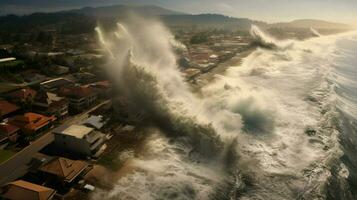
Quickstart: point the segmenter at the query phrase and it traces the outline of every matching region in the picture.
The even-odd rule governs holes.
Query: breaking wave
[[[261,30],[258,26],[254,25],[252,25],[250,31],[250,35],[252,36],[253,40],[253,41],[251,44],[251,45],[256,46],[263,48],[272,50],[276,50],[283,49],[292,48],[294,44],[294,41],[291,40],[279,41],[273,37],[266,33]]]
[[[330,55],[335,51],[335,44],[337,37],[321,37],[302,42],[292,41],[279,41],[267,35],[256,26],[252,26],[251,33],[258,45],[265,48],[259,48],[246,58],[241,66],[233,66],[223,75],[217,75],[214,81],[207,85],[202,85],[201,97],[196,96],[185,83],[177,67],[173,48],[184,48],[179,43],[173,42],[171,33],[162,25],[156,21],[135,17],[119,25],[115,33],[104,33],[98,26],[97,31],[101,44],[108,54],[108,63],[106,67],[115,84],[119,97],[124,99],[131,113],[141,113],[145,122],[149,122],[151,128],[146,129],[150,136],[142,154],[135,158],[131,165],[136,170],[116,182],[110,191],[98,191],[93,195],[93,199],[278,199],[329,199],[332,190],[338,187],[344,187],[346,178],[340,158],[343,154],[339,142],[339,132],[336,120],[337,112],[334,106],[334,94],[330,82],[325,80],[330,76],[332,59]]]

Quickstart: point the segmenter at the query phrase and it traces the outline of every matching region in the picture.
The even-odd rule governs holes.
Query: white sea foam
[[[224,75],[217,76],[213,82],[203,87],[201,99],[192,94],[177,69],[175,56],[172,50],[172,36],[160,23],[136,18],[130,22],[120,25],[114,39],[106,39],[99,30],[101,43],[114,55],[109,61],[108,70],[113,77],[120,93],[129,100],[131,109],[144,110],[155,125],[162,129],[162,133],[155,134],[148,143],[145,155],[134,160],[136,171],[119,180],[111,191],[101,191],[94,194],[94,199],[116,199],[120,198],[133,199],[207,199],[212,198],[227,199],[239,196],[243,199],[291,199],[300,198],[313,199],[324,196],[323,190],[330,175],[330,164],[340,156],[337,134],[330,122],[334,112],[330,107],[331,95],[330,86],[325,80],[329,73],[332,61],[330,56],[334,51],[336,37],[322,37],[302,42],[292,41],[279,41],[262,32],[258,27],[253,26],[251,34],[262,47],[258,49],[245,59],[242,66],[231,67]],[[312,130],[311,135],[307,135],[306,129]],[[242,176],[251,178],[242,180]]]

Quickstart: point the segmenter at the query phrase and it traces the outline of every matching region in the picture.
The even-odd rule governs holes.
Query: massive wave
[[[134,159],[132,166],[135,170],[116,182],[112,190],[95,192],[93,199],[272,199],[326,199],[328,195],[328,186],[331,180],[345,180],[342,176],[331,173],[332,169],[337,172],[343,170],[338,161],[341,155],[336,126],[333,122],[335,113],[331,103],[331,87],[325,80],[328,74],[331,61],[329,56],[333,50],[335,38],[318,38],[302,42],[292,41],[279,41],[270,37],[254,25],[251,31],[252,36],[261,47],[246,58],[241,66],[233,66],[223,75],[217,75],[213,82],[207,85],[203,85],[200,97],[195,96],[183,80],[177,66],[173,48],[185,48],[181,44],[175,41],[169,31],[161,24],[155,21],[135,17],[120,25],[114,33],[104,33],[98,26],[97,30],[99,39],[108,56],[107,71],[112,78],[120,98],[124,98],[130,111],[143,113],[145,123],[149,121],[148,133],[150,137],[142,155]]]

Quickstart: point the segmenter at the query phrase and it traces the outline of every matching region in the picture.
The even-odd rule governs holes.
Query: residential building
[[[58,94],[67,98],[69,102],[69,108],[71,112],[75,113],[82,112],[91,106],[96,102],[98,96],[96,92],[94,92],[91,88],[87,87],[79,86],[75,86],[77,87],[63,88],[61,89]]]
[[[72,183],[75,179],[79,178],[86,174],[89,170],[90,168],[88,164],[86,162],[78,160],[73,160],[61,157],[56,157],[58,158],[53,158],[52,160],[45,164],[40,167],[39,170],[44,173],[51,177],[63,183],[64,184],[68,183]]]
[[[54,145],[59,148],[78,154],[80,156],[93,157],[97,157],[104,151],[106,147],[105,142],[105,135],[97,131],[92,128],[81,125],[64,125],[52,130],[55,136],[55,140]]]
[[[19,133],[20,129],[18,127],[11,124],[5,123],[0,123],[0,144],[1,144],[5,143],[9,141],[15,143],[17,140],[19,136]]]
[[[9,102],[5,100],[0,100],[0,120],[10,117],[17,113],[20,109],[20,108],[16,106],[16,105]]]
[[[56,94],[49,92],[41,91],[43,92],[39,92],[34,101],[33,106],[33,110],[34,110],[39,113],[42,114],[49,116],[55,116],[58,120],[62,120],[68,116],[68,102],[65,98],[57,96]]]
[[[35,97],[37,93],[36,91],[30,88],[25,88],[11,92],[5,96],[9,99],[9,100],[15,103],[18,103],[22,105],[27,103],[31,103]]]
[[[56,192],[53,189],[21,180],[17,180],[17,181],[12,182],[4,187],[4,194],[2,195],[5,199],[14,200],[52,200]]]
[[[109,119],[106,119],[102,116],[101,115],[95,116],[97,115],[93,115],[91,116],[87,119],[80,124],[82,124],[89,127],[93,128],[97,130],[99,130],[105,126],[107,124],[108,120]]]
[[[97,93],[99,98],[107,99],[107,98],[111,97],[112,90],[111,83],[110,85],[109,81],[101,81],[99,82],[93,83],[88,85],[91,89]]]
[[[15,117],[9,120],[9,123],[16,126],[20,128],[23,133],[26,134],[31,135],[39,133],[53,126],[53,122],[57,119],[53,116],[45,116],[40,114],[34,113],[29,112],[22,115],[15,116]]]
[[[71,81],[67,79],[63,78],[55,78],[57,79],[52,79],[41,83],[40,86],[41,90],[43,90],[49,92],[55,92],[61,88],[66,87],[74,86],[75,85],[74,82]]]

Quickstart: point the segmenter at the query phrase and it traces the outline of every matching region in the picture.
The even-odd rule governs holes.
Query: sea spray
[[[125,37],[123,30],[117,29],[119,37],[114,35],[114,39],[109,36],[104,41],[110,41],[114,58],[109,59],[107,68],[122,96],[127,99],[128,105],[132,111],[144,111],[145,121],[149,121],[159,129],[152,133],[143,155],[135,159],[133,164],[138,170],[118,181],[110,191],[100,191],[94,194],[94,199],[116,199],[120,198],[143,199],[292,199],[300,198],[309,199],[324,198],[326,185],[330,175],[330,166],[339,156],[336,143],[336,133],[333,128],[325,129],[328,124],[330,113],[322,115],[319,105],[328,100],[329,92],[328,87],[323,84],[327,70],[331,41],[320,38],[302,43],[295,41],[280,41],[267,38],[265,33],[254,27],[252,34],[259,43],[272,48],[260,48],[244,60],[242,67],[231,67],[224,76],[220,76],[211,84],[203,88],[202,99],[195,97],[190,91],[177,69],[172,49],[171,34],[159,23],[135,18],[134,22],[122,24],[131,38]],[[314,127],[317,133],[311,137],[305,133],[306,127]],[[310,96],[314,98],[312,103]]]
[[[315,29],[311,27],[310,30],[313,35],[313,36],[317,37],[321,37],[322,35]]]
[[[283,50],[291,48],[294,46],[295,41],[291,40],[280,41],[274,38],[274,37],[263,31],[257,26],[256,25],[252,25],[249,33],[253,39],[253,40],[251,43],[252,46],[256,46],[267,49],[274,50]]]

